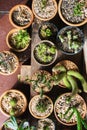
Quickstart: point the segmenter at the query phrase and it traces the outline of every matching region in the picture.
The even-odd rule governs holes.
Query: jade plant
[[[20,30],[18,31],[13,33],[10,37],[10,44],[11,44],[13,48],[18,49],[22,49],[29,45],[30,41],[30,36],[27,31],[28,30]]]
[[[19,130],[35,130],[37,129],[33,126],[30,127],[28,121],[25,120],[21,121],[19,119],[19,124],[18,121],[14,116],[11,116],[10,119],[9,119],[5,122],[3,126],[4,128],[4,129],[8,130],[6,129]]]

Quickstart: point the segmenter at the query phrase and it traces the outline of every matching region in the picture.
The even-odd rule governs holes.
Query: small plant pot
[[[10,75],[15,73],[19,66],[19,61],[16,55],[13,53],[9,51],[3,51],[1,52],[0,53],[0,74],[5,75]]]
[[[22,114],[24,112],[25,112],[27,105],[27,100],[24,94],[21,92],[17,90],[13,89],[9,90],[8,90],[3,93],[0,98],[0,109],[3,114],[8,117],[11,115],[18,116]]]
[[[30,36],[27,31],[28,30],[18,29],[13,29],[9,31],[6,37],[6,42],[8,47],[13,50],[17,52],[21,52],[25,51],[28,47],[30,43]]]
[[[31,10],[28,6],[19,4],[13,7],[12,8],[9,13],[9,20],[12,25],[17,28],[22,29],[28,28],[32,23],[34,18],[33,14]]]
[[[75,71],[79,71],[78,66],[75,63],[69,60],[63,60],[59,62],[52,68],[52,74],[54,77],[55,75],[60,75],[62,73],[62,66],[64,66],[66,70],[66,74],[68,70],[75,70]],[[61,80],[58,83],[56,82],[56,84],[54,83],[54,85],[57,85],[63,88],[66,88],[66,85],[64,84],[63,79]],[[58,69],[59,68],[59,69]],[[57,81],[57,80],[56,80]]]
[[[32,10],[36,18],[38,18],[40,20],[44,21],[48,21],[55,17],[55,16],[57,12],[57,4],[56,0],[50,0],[52,1],[48,0],[43,1],[45,0],[40,0],[36,1],[38,0],[33,0],[32,5]]]
[[[53,84],[51,80],[51,75],[48,71],[42,70],[38,70],[32,75],[31,80],[31,82],[30,82],[33,90],[37,92],[37,93],[41,93],[41,94],[51,91],[52,87],[53,89]]]
[[[10,130],[13,127],[14,128],[15,125],[17,127],[19,128],[21,124],[24,124],[21,126],[21,129],[25,127],[25,129],[30,126],[29,122],[28,121],[26,121],[26,119],[25,120],[21,120],[21,119],[17,118],[14,117],[13,115],[12,117],[9,118],[3,123],[3,125],[2,125],[1,130]],[[10,123],[10,126],[9,126],[9,123]],[[8,126],[9,126],[9,129]],[[11,127],[11,128],[10,127]]]
[[[40,27],[38,32],[39,34],[40,39],[42,40],[46,40],[55,41],[56,39],[57,34],[58,30],[57,27],[52,23],[47,22],[43,23]]]
[[[38,130],[47,129],[48,128],[50,130],[55,130],[55,126],[54,122],[50,119],[49,118],[45,118],[45,119],[38,120]]]
[[[46,40],[43,40],[41,41],[34,46],[33,52],[33,56],[36,62],[41,65],[44,66],[48,66],[54,63],[57,57],[57,50],[55,45],[50,41]]]
[[[87,23],[87,14],[86,13],[87,9],[87,5],[86,0],[85,1],[84,5],[83,3],[84,1],[83,2],[81,1],[82,2],[78,1],[78,2],[75,0],[74,1],[70,0],[69,2],[65,0],[59,0],[58,7],[58,13],[62,21],[66,24],[70,26],[77,26],[75,27],[80,26],[81,26]]]
[[[29,110],[32,116],[38,119],[42,119],[47,117],[50,116],[53,110],[53,102],[52,101],[48,96],[44,95],[42,97],[39,95],[34,96],[30,101],[29,104]]]
[[[64,125],[71,126],[78,124],[77,123],[76,115],[74,112],[69,120],[68,119],[69,117],[72,112],[73,111],[69,111],[69,114],[68,112],[66,113],[67,110],[71,107],[75,107],[79,112],[82,118],[84,118],[86,114],[86,104],[84,100],[80,95],[76,94],[75,96],[71,97],[70,101],[67,100],[70,98],[71,93],[65,93],[61,95],[56,99],[54,106],[54,112],[55,116],[58,121],[59,122]]]
[[[58,32],[57,39],[57,45],[58,47],[62,52],[63,53],[67,55],[74,55],[80,52],[81,52],[82,49],[84,45],[84,35],[82,31],[78,28],[76,27],[67,26],[63,28]]]

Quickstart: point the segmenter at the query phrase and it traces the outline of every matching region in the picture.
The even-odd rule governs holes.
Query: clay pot
[[[9,31],[6,37],[6,42],[8,47],[14,51],[18,52],[22,52],[26,50],[28,47],[30,43],[30,36],[26,30],[20,29],[13,29]],[[25,35],[23,38],[20,38],[20,36],[19,37],[20,39],[20,42],[18,38],[17,40],[16,37],[15,39],[16,35],[24,35],[25,34],[25,30],[27,34],[27,39],[26,43],[27,44],[23,43],[25,39]],[[18,42],[20,46],[18,47],[17,48],[18,44]],[[22,45],[21,44],[23,44],[23,48]],[[21,32],[20,33],[20,31],[21,31]],[[22,33],[24,34],[21,34]],[[24,46],[24,44],[25,44],[25,45]],[[14,37],[14,38],[13,38],[13,37]]]
[[[58,3],[58,13],[60,17],[63,22],[68,25],[70,25],[70,26],[81,26],[87,23],[87,17],[83,20],[77,23],[77,21],[76,22],[70,22],[70,21],[68,21],[64,16],[64,15],[63,15],[62,10],[64,11],[64,9],[63,10],[61,6],[62,6],[63,0],[59,0],[59,3]],[[72,5],[72,3],[67,1],[67,6],[65,6],[66,8],[69,9],[69,6]],[[67,12],[65,12],[65,16],[67,14],[67,12],[69,13],[69,16],[71,16],[70,13],[71,12],[71,8],[70,11],[69,10]],[[85,3],[85,6],[86,6],[86,3]],[[71,17],[70,17],[70,20],[71,20]],[[73,15],[73,17],[75,16]],[[79,18],[79,16],[78,17]],[[86,1],[85,1],[86,2]],[[76,5],[77,6],[77,5]],[[75,6],[74,7],[75,7]],[[86,7],[87,8],[87,7]],[[75,10],[76,10],[76,9]],[[86,12],[86,11],[85,11]]]
[[[58,121],[59,122],[64,125],[71,126],[78,124],[77,123],[77,121],[75,113],[74,113],[70,119],[71,120],[67,120],[71,113],[70,114],[70,110],[69,113],[64,116],[64,115],[68,108],[73,107],[75,107],[79,112],[82,118],[84,118],[86,114],[86,104],[84,100],[81,96],[77,94],[72,97],[71,96],[70,102],[68,102],[69,96],[70,98],[71,93],[65,93],[61,95],[56,99],[54,106],[54,112],[55,116]]]
[[[45,1],[45,2],[40,0],[36,1],[38,0],[33,0],[32,5],[32,10],[36,18],[40,19],[38,20],[46,21],[50,20],[55,17],[55,16],[57,12],[57,4],[56,0],[52,0],[52,1],[53,2],[49,2],[49,0]],[[49,4],[51,3],[52,5]]]
[[[17,5],[14,6],[14,8],[13,6],[9,12],[9,20],[12,25],[17,28],[22,29],[28,28],[32,23],[34,18],[33,14],[31,10],[28,6],[19,4]]]
[[[10,75],[15,73],[19,66],[19,61],[16,55],[13,53],[9,51],[4,51],[0,52],[0,63],[1,61],[0,66],[0,74],[5,75]]]
[[[42,119],[47,117],[50,116],[53,110],[53,102],[52,101],[48,96],[44,95],[42,97],[39,95],[34,96],[30,101],[29,104],[29,110],[32,116],[38,119]],[[42,106],[39,106],[40,105]]]
[[[21,91],[13,89],[11,89],[6,91],[1,95],[0,100],[0,109],[3,114],[8,117],[11,115],[18,116],[25,112],[27,105],[27,100],[25,96]]]

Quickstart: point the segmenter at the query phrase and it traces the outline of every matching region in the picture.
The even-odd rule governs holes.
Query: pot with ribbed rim
[[[82,123],[80,122],[76,121],[80,118],[83,122],[83,120],[86,114],[86,103],[84,99],[78,94],[75,95],[71,97],[71,93],[65,93],[61,95],[56,99],[54,106],[54,112],[55,116],[58,121],[59,122],[64,125],[70,126],[77,125],[75,124],[80,125],[77,123]],[[78,117],[79,115],[79,118]]]
[[[64,0],[59,0],[58,7],[58,13],[62,21],[66,24],[70,26],[81,26],[87,23],[87,12],[86,14],[87,10],[87,4],[86,0],[84,1],[85,0],[80,1],[78,0],[79,1],[75,0],[71,1],[73,0],[68,1]]]

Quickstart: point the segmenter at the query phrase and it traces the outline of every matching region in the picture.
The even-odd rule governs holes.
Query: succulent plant
[[[3,126],[5,127],[3,128],[6,128],[14,130],[36,130],[34,126],[30,127],[28,122],[25,120],[19,122],[21,123],[18,123],[17,119],[13,116],[11,116],[10,119],[5,122]]]
[[[28,30],[20,30],[14,33],[10,36],[10,43],[14,48],[18,49],[22,49],[26,47],[30,42],[30,37],[27,31]]]

